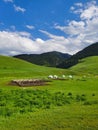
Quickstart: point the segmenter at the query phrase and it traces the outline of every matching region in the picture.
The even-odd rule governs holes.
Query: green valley
[[[97,130],[98,128],[98,72],[98,56],[90,57],[81,60],[80,63],[67,70],[65,69],[51,68],[42,66],[38,66],[12,57],[0,56],[0,130],[56,130]],[[9,84],[10,81],[16,79],[46,79],[50,75],[56,75],[59,77],[65,76],[63,80],[59,79],[48,79],[52,81],[48,84],[43,86],[38,86],[24,87],[14,86]],[[72,78],[68,77],[72,75]]]

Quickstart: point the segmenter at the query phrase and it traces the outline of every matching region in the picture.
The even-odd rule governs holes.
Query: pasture
[[[33,65],[29,63],[20,60],[14,59],[7,57],[0,57],[1,58],[0,63],[1,61],[0,68],[0,130],[97,130],[98,128],[98,75],[86,73],[85,77],[83,73],[78,73],[77,75],[76,71],[70,70],[59,69]],[[60,76],[65,75],[65,80],[53,80],[46,85],[42,86],[34,86],[22,87],[10,85],[9,83],[11,80],[20,79],[31,79],[35,78],[46,79],[50,75],[56,75]],[[73,75],[73,79],[68,78],[69,75]],[[6,60],[6,64],[4,64],[5,62]]]

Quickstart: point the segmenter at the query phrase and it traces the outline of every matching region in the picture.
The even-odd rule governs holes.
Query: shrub
[[[3,116],[11,116],[15,111],[11,108],[3,107],[1,108],[0,109],[0,115]]]
[[[87,98],[83,95],[76,95],[76,101],[85,101],[86,99]]]
[[[93,93],[92,96],[95,96],[95,93]]]
[[[63,103],[61,102],[57,102],[56,105],[59,106],[63,106]]]
[[[16,104],[13,106],[18,107],[20,107],[21,108],[26,106],[30,104],[29,103],[27,100],[23,99],[18,99],[20,100],[16,100],[14,104]]]
[[[6,105],[6,100],[2,100],[4,101],[0,101],[0,106],[6,106],[7,104]]]
[[[68,96],[72,96],[72,93],[70,92],[69,91]]]
[[[52,107],[48,104],[44,106],[44,109],[50,109]]]
[[[83,105],[92,105],[92,103],[88,101],[86,101],[86,103],[85,101]]]
[[[83,96],[87,96],[84,94],[80,95]]]
[[[98,104],[98,103],[97,99],[96,101],[92,101],[92,104]]]

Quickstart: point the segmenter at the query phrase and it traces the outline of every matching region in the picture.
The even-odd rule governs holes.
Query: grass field
[[[72,67],[70,70],[75,71],[79,73],[86,73],[87,75],[87,73],[91,74],[95,74],[98,75],[98,66],[97,68],[98,64],[98,56],[91,56],[93,57],[88,57],[84,59],[80,60],[80,63]]]
[[[92,57],[85,59],[81,63],[68,70],[59,69],[33,65],[27,62],[22,61],[17,59],[13,59],[9,57],[0,56],[0,130],[98,130],[98,72],[98,57]],[[60,76],[64,74],[66,76],[66,80],[51,80],[53,81],[48,83],[50,84],[44,86],[26,87],[11,86],[9,83],[12,79],[35,78],[46,78],[51,74],[52,74]],[[73,75],[73,79],[69,79],[67,75]],[[85,72],[84,70],[85,67]]]

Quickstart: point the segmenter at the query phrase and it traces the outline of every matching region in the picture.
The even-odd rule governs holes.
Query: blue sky
[[[30,54],[31,53],[40,53],[52,51],[60,51],[60,52],[73,54],[77,52],[87,46],[93,43],[98,41],[98,5],[97,0],[0,0],[0,54],[7,55],[14,55],[26,53]]]

